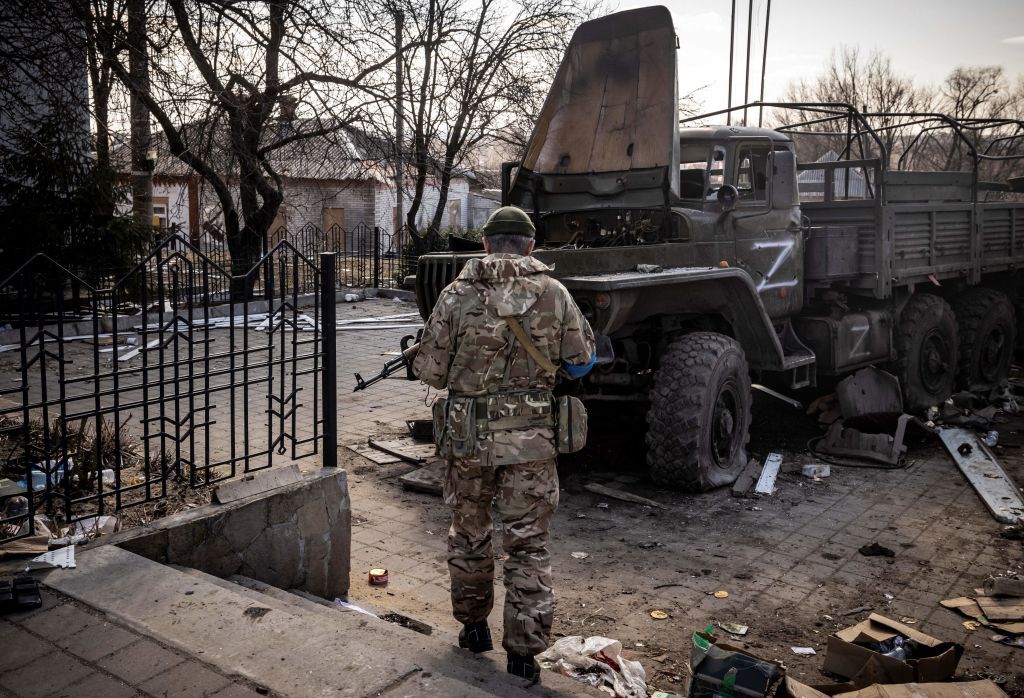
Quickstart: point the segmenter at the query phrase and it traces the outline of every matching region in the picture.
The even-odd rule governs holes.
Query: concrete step
[[[276,610],[295,615],[302,615],[304,610],[296,604],[288,603],[287,599],[278,599],[273,596],[248,588],[233,581],[219,578],[196,569],[173,564],[167,566],[184,574],[241,595],[263,605]],[[196,581],[191,584],[197,585]]]
[[[456,647],[450,637],[428,636],[356,612],[331,610],[304,599],[309,605],[197,573],[165,566],[111,545],[93,547],[76,554],[77,568],[47,572],[43,583],[143,633],[195,656],[228,674],[237,674],[286,696],[386,696],[393,698],[434,694],[449,696],[535,696],[604,695],[551,672],[543,673],[544,687],[527,689],[524,682],[505,675],[501,651],[478,657]]]

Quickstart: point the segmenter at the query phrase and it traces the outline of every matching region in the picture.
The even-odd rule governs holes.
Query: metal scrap
[[[976,433],[959,427],[947,427],[938,429],[939,437],[959,468],[974,488],[996,520],[1005,524],[1016,524],[1024,519],[1024,500],[1019,489]]]

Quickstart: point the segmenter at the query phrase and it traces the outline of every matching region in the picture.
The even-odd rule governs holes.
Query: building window
[[[168,226],[168,197],[153,197],[153,219],[152,223],[154,227],[161,231],[165,231]]]

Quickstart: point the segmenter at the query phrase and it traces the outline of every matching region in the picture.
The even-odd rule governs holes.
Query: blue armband
[[[588,362],[584,365],[563,364],[563,367],[570,376],[575,379],[583,377],[592,369],[596,362],[596,353],[591,356]]]

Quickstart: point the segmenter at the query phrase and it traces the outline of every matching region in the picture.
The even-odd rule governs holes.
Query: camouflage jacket
[[[535,258],[506,254],[493,254],[481,259],[471,259],[454,282],[443,290],[424,329],[418,353],[413,362],[413,371],[425,383],[439,389],[447,388],[452,395],[465,396],[497,395],[534,390],[552,390],[557,376],[543,371],[520,345],[504,318],[512,316],[518,319],[539,350],[557,366],[563,363],[581,365],[588,363],[595,351],[593,332],[564,286],[546,274],[552,270]],[[555,457],[554,430],[542,427],[504,431],[493,431],[480,438],[481,459],[496,465],[524,462]]]

